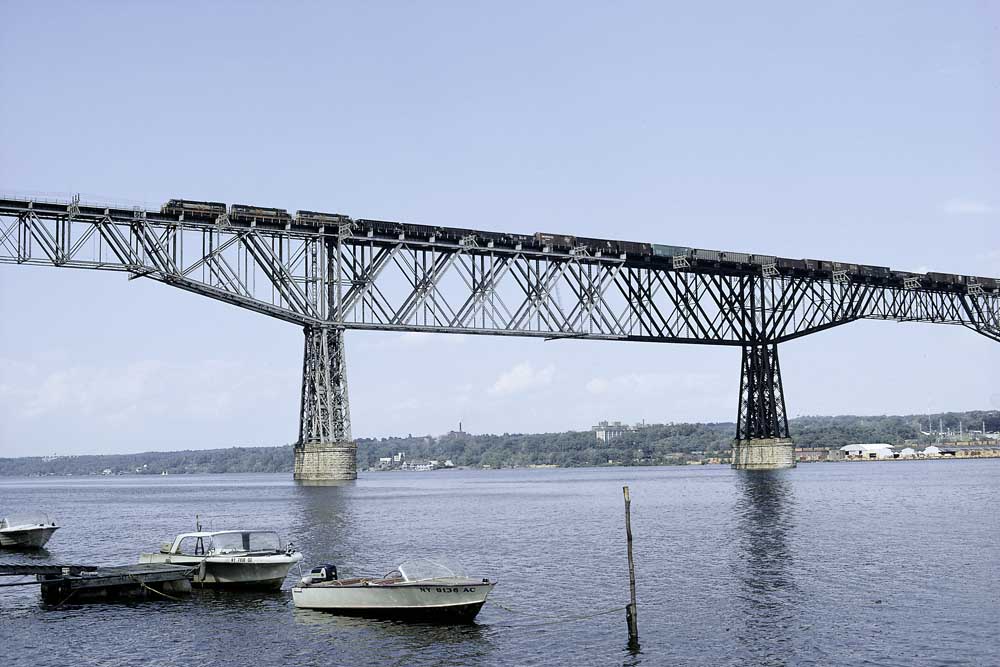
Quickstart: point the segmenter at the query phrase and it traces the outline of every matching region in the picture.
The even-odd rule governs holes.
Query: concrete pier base
[[[794,443],[790,438],[771,438],[766,439],[734,440],[732,452],[732,468],[747,470],[772,470],[796,467]]]
[[[357,479],[357,447],[355,442],[339,442],[337,443],[305,443],[294,447],[294,480],[305,483],[323,483]]]

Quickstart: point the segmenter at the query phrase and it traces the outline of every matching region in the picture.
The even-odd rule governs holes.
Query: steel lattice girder
[[[347,328],[734,345],[777,343],[862,318],[963,325],[1000,341],[1000,296],[996,292],[972,294],[961,291],[943,291],[718,270],[678,270],[620,258],[575,257],[567,254],[466,247],[450,244],[353,237],[348,231],[328,235],[271,229],[149,219],[137,211],[134,216],[39,212],[24,203],[23,210],[13,210],[8,201],[0,211],[0,262],[125,271],[134,277],[146,277],[307,327],[332,325]]]
[[[305,332],[305,343],[302,379],[299,444],[312,443],[335,443],[351,441],[351,428],[343,330],[331,327],[306,327]]]
[[[788,422],[776,345],[760,345],[744,346],[742,352],[741,376],[736,440],[789,438]]]

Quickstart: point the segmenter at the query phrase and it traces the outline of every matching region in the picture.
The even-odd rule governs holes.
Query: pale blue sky
[[[174,196],[342,212],[367,217],[529,233],[540,230],[998,276],[1000,269],[1000,4],[995,2],[761,3],[293,3],[290,8],[239,3],[5,3],[0,4],[0,190],[75,192],[157,203]],[[129,451],[293,442],[296,434],[302,333],[295,327],[147,281],[100,273],[0,265],[0,455]],[[704,347],[348,332],[348,359],[355,436],[445,432],[462,420],[471,432],[583,429],[599,418],[663,421],[735,419],[740,350]],[[959,327],[863,322],[788,343],[780,351],[791,414],[892,413],[1000,407],[1000,346]]]

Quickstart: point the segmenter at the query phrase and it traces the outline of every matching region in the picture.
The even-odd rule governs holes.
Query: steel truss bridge
[[[477,241],[475,234],[410,238],[404,233],[384,235],[354,220],[312,229],[233,223],[222,216],[217,220],[191,220],[142,209],[60,201],[0,198],[0,262],[126,272],[130,278],[144,277],[302,326],[305,340],[298,447],[352,441],[342,333],[348,329],[409,331],[741,346],[742,364],[736,440],[787,439],[789,435],[776,346],[785,341],[862,319],[961,325],[1000,342],[1000,290],[890,280],[763,267],[658,262],[625,254],[610,256],[544,248],[499,247]]]

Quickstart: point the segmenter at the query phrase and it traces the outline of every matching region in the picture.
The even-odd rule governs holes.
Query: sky
[[[0,190],[158,203],[176,197],[342,212],[361,217],[526,233],[543,231],[885,265],[900,269],[1000,276],[1000,4],[995,2],[525,3],[75,3],[0,2]],[[303,332],[291,325],[156,283],[103,272],[0,265],[0,456],[126,452],[290,443],[297,434]],[[346,346],[354,436],[440,434],[462,425],[469,432],[534,432],[585,429],[600,419],[655,422],[736,420],[739,348],[349,331]],[[1000,345],[961,327],[864,321],[788,342],[779,349],[789,414],[893,414],[1000,408]]]

